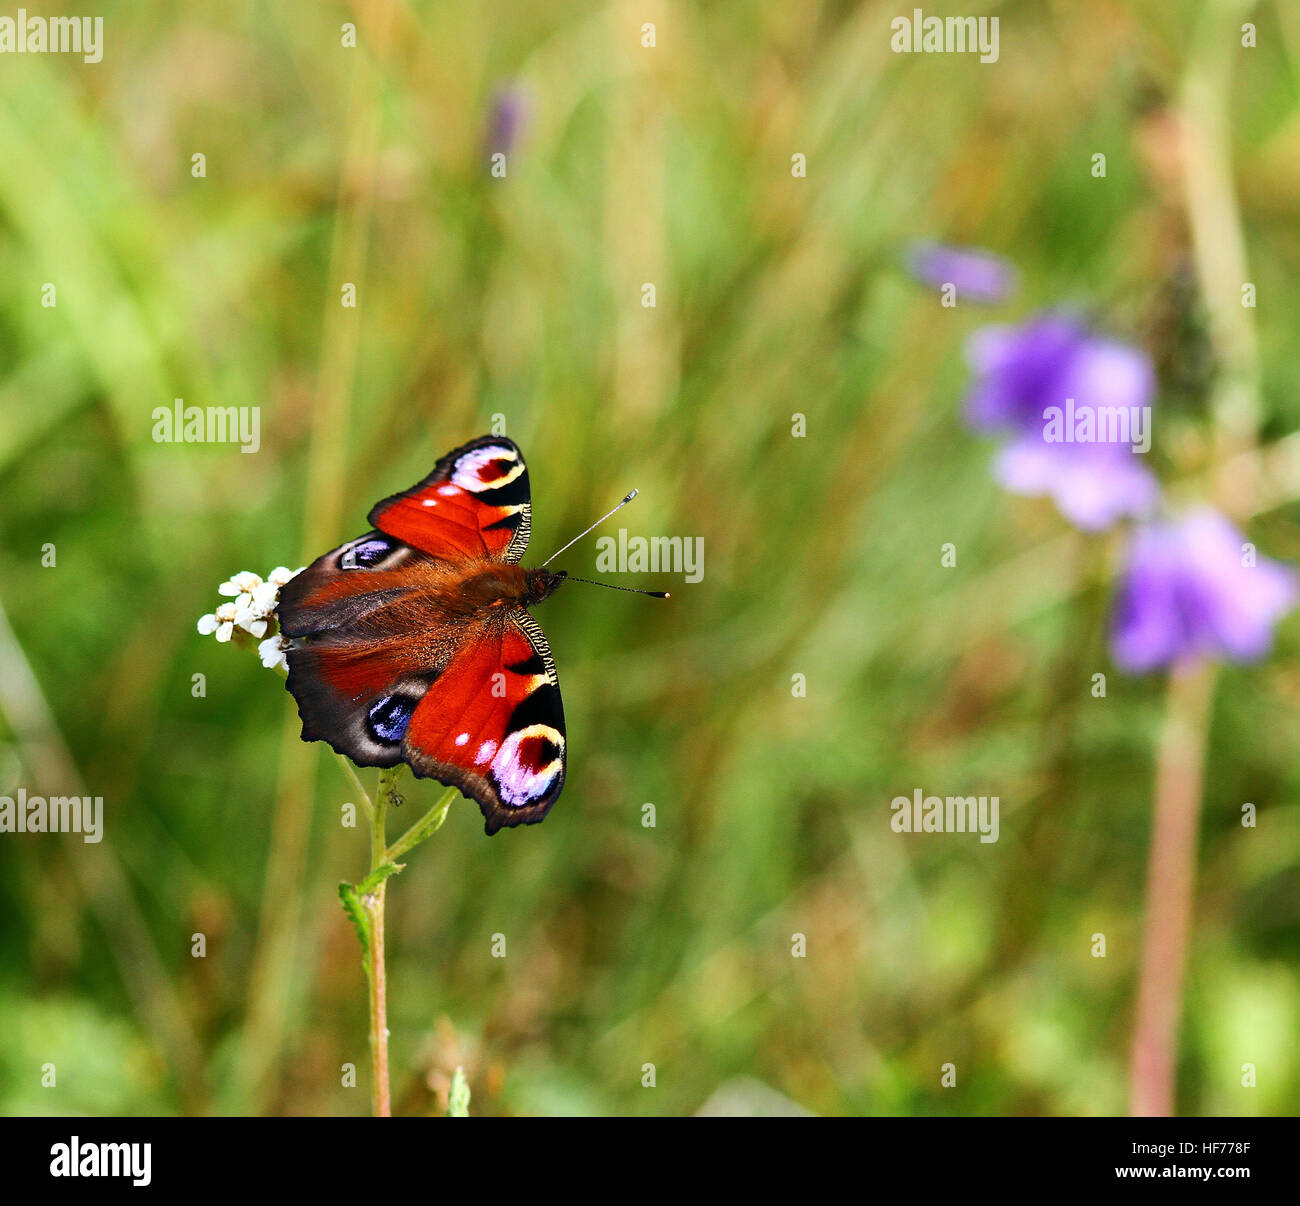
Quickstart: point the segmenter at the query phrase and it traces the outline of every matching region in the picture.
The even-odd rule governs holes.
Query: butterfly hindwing
[[[403,753],[416,774],[453,784],[479,803],[489,835],[504,827],[541,821],[561,791],[565,774],[566,741],[562,702],[553,660],[541,629],[525,609],[519,607],[491,620],[479,634],[459,649],[431,691],[415,709],[404,731]]]
[[[521,451],[510,439],[500,436],[483,436],[443,456],[425,479],[403,492],[381,501],[371,509],[368,520],[378,530],[430,555],[446,559],[486,556],[512,563],[518,562],[527,547],[531,524],[531,505],[528,473]]]

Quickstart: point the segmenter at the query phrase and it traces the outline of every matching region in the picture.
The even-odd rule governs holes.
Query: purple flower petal
[[[508,86],[497,90],[492,100],[488,132],[488,150],[493,153],[507,153],[513,149],[527,121],[529,106],[527,94],[519,86]]]
[[[1238,662],[1255,661],[1270,651],[1275,623],[1295,606],[1299,589],[1296,573],[1287,565],[1258,556],[1253,565],[1243,563],[1243,536],[1223,515],[1205,508],[1177,521],[1140,526],[1133,535],[1112,621],[1112,654],[1123,670],[1143,672],[1192,658],[1215,657]]]
[[[1076,411],[1081,407],[1139,408],[1149,404],[1155,392],[1155,376],[1149,357],[1134,347],[1106,338],[1091,338],[1064,367],[1060,378],[1053,387],[1062,396],[1053,403],[1059,406],[1068,398],[1074,398]]]
[[[994,461],[994,477],[1010,492],[1026,496],[1050,496],[1067,519],[1086,532],[1107,529],[1123,516],[1141,516],[1150,511],[1160,497],[1159,485],[1154,475],[1128,446],[1048,444],[1035,433],[1013,441],[1001,449]]]
[[[950,246],[933,242],[922,242],[911,245],[907,258],[909,271],[917,279],[936,288],[955,285],[958,301],[965,299],[985,303],[993,303],[1003,300],[1015,288],[1016,273],[1007,261],[989,252],[974,248]]]
[[[1077,318],[1048,312],[1013,327],[993,327],[974,332],[967,346],[967,357],[977,377],[966,403],[969,422],[980,430],[1042,431],[1048,407],[1064,407],[1071,398],[1077,410],[1101,407],[1130,408],[1148,406],[1155,392],[1155,377],[1148,357],[1139,349],[1092,333]]]

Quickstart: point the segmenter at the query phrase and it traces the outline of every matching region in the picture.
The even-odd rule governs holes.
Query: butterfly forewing
[[[430,475],[410,489],[379,502],[367,517],[376,528],[407,544],[440,558],[490,557],[517,564],[526,549],[531,527],[531,505],[528,473],[521,451],[506,437],[486,436],[471,442],[441,458]]]

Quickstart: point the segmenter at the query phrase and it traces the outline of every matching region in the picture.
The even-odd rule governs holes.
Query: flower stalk
[[[1233,57],[1221,53],[1220,30],[1233,27],[1249,11],[1249,0],[1214,0],[1204,8],[1193,37],[1180,97],[1184,193],[1198,276],[1220,368],[1211,399],[1216,463],[1238,465],[1240,457],[1255,451],[1261,414],[1256,341],[1249,308],[1239,303],[1241,285],[1249,279],[1231,161],[1228,111]],[[1183,665],[1170,671],[1165,723],[1156,765],[1155,803],[1147,892],[1147,911],[1130,1068],[1130,1110],[1136,1116],[1171,1116],[1176,1104],[1176,1069],[1184,977],[1193,902],[1204,764],[1217,670],[1211,665]],[[1294,605],[1295,579],[1274,566],[1250,563],[1254,587],[1231,590],[1231,623],[1220,623],[1220,644],[1229,635],[1247,647],[1226,650],[1237,661],[1265,653],[1272,623]],[[1218,503],[1227,514],[1241,519],[1255,511],[1255,475],[1218,473],[1214,484]]]
[[[372,1082],[372,1112],[377,1117],[391,1116],[388,1053],[387,998],[384,915],[386,895],[386,880],[382,880],[361,899],[368,915],[370,934],[366,964],[368,988]],[[388,799],[395,789],[395,772],[381,771],[371,819],[371,877],[387,864],[385,826]]]
[[[1147,885],[1147,900],[1130,1071],[1130,1111],[1133,1116],[1171,1116],[1175,1108],[1177,1052],[1184,978],[1194,896],[1199,819],[1206,747],[1217,666],[1204,662],[1173,669],[1169,678],[1166,712],[1157,758],[1154,811]]]
[[[391,847],[386,839],[387,810],[404,802],[398,787],[404,766],[382,770],[373,802],[365,792],[350,762],[340,755],[340,760],[359,791],[370,828],[370,866],[367,876],[357,884],[340,883],[339,892],[344,911],[358,933],[367,981],[371,1062],[372,1109],[376,1117],[392,1116],[388,1045],[385,916],[387,879],[405,868],[397,859],[434,834],[441,826],[458,791],[450,787]]]

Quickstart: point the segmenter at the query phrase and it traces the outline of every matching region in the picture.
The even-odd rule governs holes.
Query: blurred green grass
[[[402,1110],[432,1110],[456,1062],[467,1065],[477,1113],[695,1111],[732,1079],[751,1076],[817,1113],[1107,1113],[1122,1112],[1161,684],[1119,677],[1104,652],[1110,545],[1069,535],[1050,506],[1001,496],[960,417],[963,339],[978,324],[1068,300],[1098,307],[1124,334],[1143,329],[1188,255],[1182,216],[1152,174],[1152,142],[1185,65],[1187,6],[1175,2],[925,7],[1001,15],[1000,63],[890,54],[887,4],[613,4],[207,5],[106,2],[104,62],[5,56],[0,93],[0,600],[78,774],[107,810],[103,845],[0,837],[0,1112],[366,1112],[361,964],[333,887],[365,869],[364,838],[337,823],[349,788],[323,746],[302,747],[290,698],[258,664],[193,632],[226,576],[304,560],[364,530],[364,512],[501,414],[528,457],[534,492],[533,564],[636,485],[632,532],[704,536],[705,578],[662,605],[570,589],[539,610],[564,686],[571,759],[565,794],[545,826],[484,839],[476,808],[462,802],[389,892],[394,1094]],[[1300,712],[1297,629],[1289,622],[1266,666],[1225,672],[1215,703],[1179,1099],[1186,1112],[1277,1113],[1299,1105],[1300,805],[1292,739]],[[1226,25],[1236,177],[1258,305],[1267,436],[1300,425],[1300,331],[1287,304],[1299,269],[1300,23],[1293,8],[1260,4],[1253,52]],[[945,309],[897,268],[915,236],[982,244],[1013,258],[1021,293],[997,313]],[[1000,842],[893,835],[887,803],[914,789],[1001,796]],[[151,411],[178,396],[191,405],[261,406],[262,449],[153,444]],[[1206,463],[1203,401],[1168,387],[1158,468],[1174,482]],[[12,714],[0,720],[0,790],[36,785],[32,749],[61,764],[51,729]],[[509,85],[528,97],[528,119],[502,181],[489,177],[485,139],[494,92]],[[1262,516],[1251,533],[1269,554],[1300,561],[1300,511],[1291,503]],[[1241,802],[1260,806],[1259,830],[1240,829]],[[339,1086],[346,1062],[363,1069],[360,1092]],[[1095,150],[1109,156],[1104,182],[1087,172]],[[643,20],[657,22],[657,48],[639,46]],[[208,934],[207,959],[189,957],[193,932]],[[508,935],[508,958],[488,957],[493,933]],[[1261,1068],[1257,1088],[1240,1087],[1241,1063]],[[565,563],[590,570],[590,540]]]

